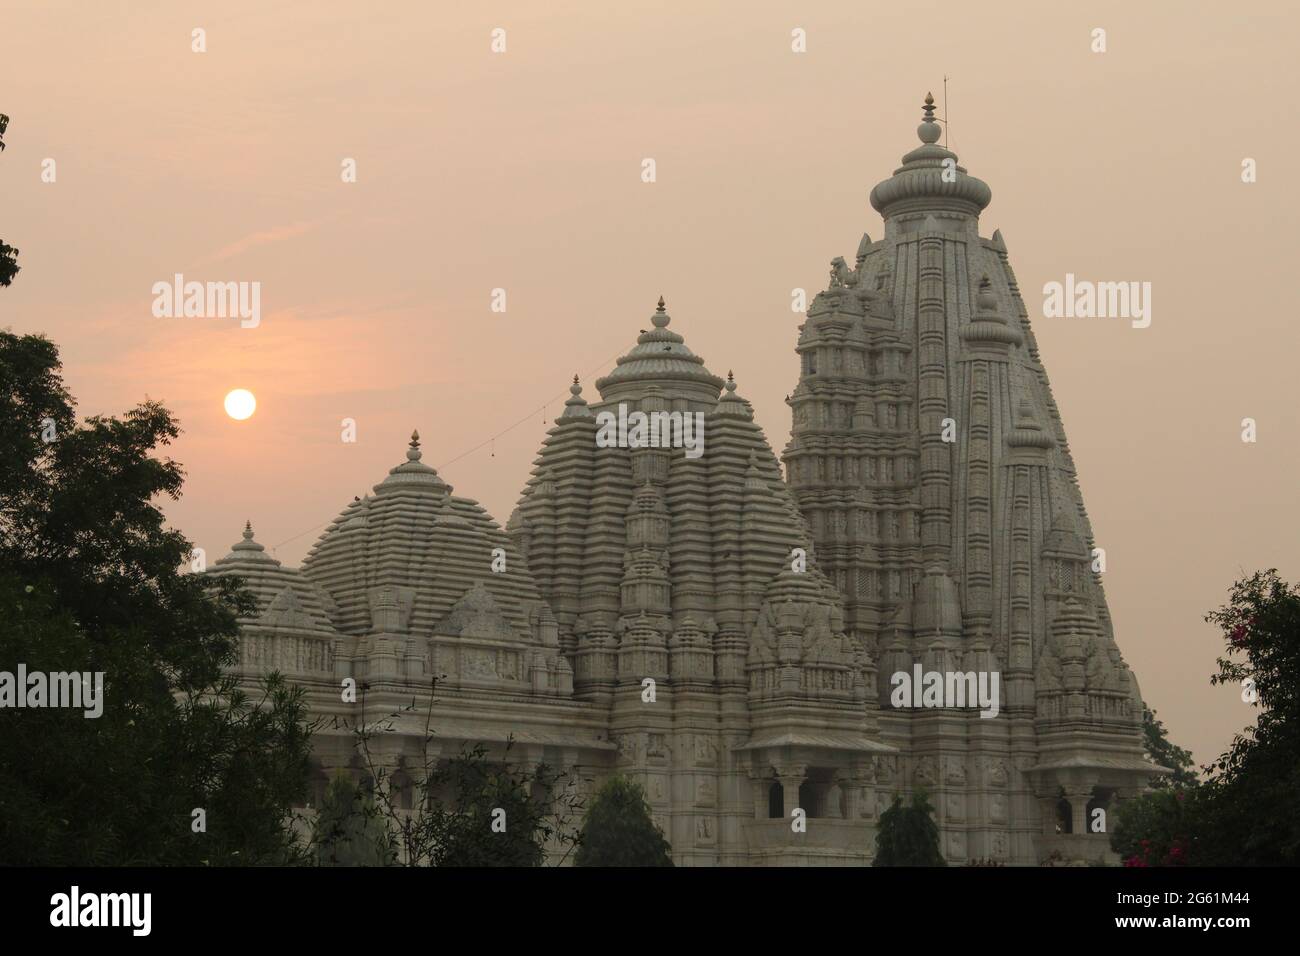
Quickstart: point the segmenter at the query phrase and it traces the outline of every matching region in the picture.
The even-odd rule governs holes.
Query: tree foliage
[[[1206,781],[1194,789],[1143,795],[1120,806],[1120,821],[1112,835],[1112,845],[1130,865],[1295,865],[1300,862],[1300,814],[1295,813],[1295,794],[1300,791],[1300,587],[1284,583],[1273,569],[1237,581],[1226,604],[1206,616],[1224,632],[1225,649],[1210,683],[1230,685],[1257,714],[1256,723],[1235,736],[1228,750],[1205,769]]]
[[[1170,742],[1164,723],[1158,719],[1155,711],[1144,705],[1143,718],[1144,745],[1147,757],[1154,763],[1172,770],[1172,775],[1158,774],[1150,778],[1150,786],[1157,789],[1185,789],[1197,786],[1200,781],[1195,769],[1192,753]]]
[[[378,866],[395,865],[397,858],[393,836],[370,789],[358,786],[347,773],[340,772],[330,781],[314,823],[311,841],[316,862],[323,866]]]
[[[1189,865],[1194,862],[1192,855],[1192,834],[1200,812],[1196,792],[1165,787],[1129,800],[1120,805],[1118,817],[1110,836],[1111,847],[1119,854],[1125,866],[1136,867]]]
[[[901,798],[895,797],[892,806],[881,814],[876,841],[876,850],[873,866],[947,866],[946,861],[941,851],[939,829],[933,817],[933,809],[923,788],[913,792],[910,806],[903,804]]]
[[[0,709],[0,862],[15,864],[223,864],[283,862],[296,858],[289,808],[305,793],[310,730],[303,722],[302,693],[274,675],[252,698],[222,672],[235,658],[239,614],[251,611],[253,598],[235,581],[179,572],[192,547],[180,532],[167,528],[156,500],[179,497],[184,474],[176,463],[155,453],[180,433],[164,406],[149,400],[119,418],[94,416],[78,424],[54,345],[44,338],[0,332],[0,620],[0,671],[103,673],[103,715],[88,719],[82,710],[49,707]]]
[[[605,782],[595,796],[585,818],[580,843],[575,858],[575,865],[587,867],[673,867],[670,845],[653,820],[643,789],[637,784],[621,776],[613,776]]]
[[[17,264],[16,260],[19,250],[0,240],[0,287],[10,285],[20,268]],[[0,113],[0,153],[6,148],[3,139],[9,122],[9,116]]]
[[[583,806],[574,771],[559,773],[546,764],[521,761],[510,739],[495,757],[484,744],[467,745],[447,760],[433,747],[432,714],[436,696],[435,680],[425,716],[424,762],[398,774],[373,756],[374,743],[382,734],[394,732],[399,718],[415,709],[415,702],[373,721],[367,719],[365,687],[361,699],[361,716],[350,729],[374,805],[368,808],[364,801],[355,801],[338,826],[346,833],[364,826],[376,833],[372,820],[380,820],[391,853],[386,860],[400,865],[449,867],[540,866],[547,862],[548,852],[557,863],[564,861],[577,843],[575,821]],[[320,857],[319,830],[313,848]]]

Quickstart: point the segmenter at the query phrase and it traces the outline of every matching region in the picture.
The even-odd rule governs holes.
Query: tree
[[[1150,777],[1150,786],[1157,789],[1185,789],[1197,786],[1200,781],[1190,752],[1172,743],[1168,738],[1166,729],[1153,710],[1144,705],[1143,716],[1144,745],[1148,759],[1157,765],[1167,767],[1174,771],[1172,775],[1157,774]]]
[[[314,824],[312,840],[317,864],[324,866],[383,866],[395,864],[397,860],[391,832],[370,791],[359,786],[345,773],[339,773],[329,784]]]
[[[946,861],[940,849],[939,831],[925,789],[919,789],[912,794],[911,806],[905,806],[897,795],[891,807],[881,814],[876,842],[876,850],[873,866],[946,866]]]
[[[20,268],[15,261],[19,250],[0,241],[0,286],[9,286]],[[6,148],[3,139],[9,122],[9,116],[0,113],[0,153]]]
[[[83,693],[102,681],[99,716],[84,716],[91,708],[41,707],[0,709],[0,863],[28,865],[115,864],[221,864],[286,862],[297,858],[290,809],[306,792],[310,729],[303,721],[302,693],[274,674],[252,697],[223,672],[235,660],[239,615],[252,612],[254,601],[238,581],[179,572],[193,548],[180,532],[167,528],[156,499],[179,497],[184,475],[177,463],[154,454],[180,433],[164,406],[148,400],[120,418],[92,417],[78,424],[74,404],[62,381],[57,348],[45,338],[0,333],[0,621],[0,663],[32,673],[85,675]],[[10,672],[9,693],[24,692]]]
[[[670,845],[652,819],[643,789],[637,784],[621,776],[613,776],[605,782],[595,796],[586,816],[575,860],[575,866],[592,867],[673,867]]]
[[[1193,832],[1199,826],[1198,819],[1201,815],[1197,792],[1180,789],[1164,788],[1130,799],[1120,805],[1117,820],[1110,834],[1110,846],[1119,854],[1124,865],[1131,867],[1171,866],[1186,865],[1200,862],[1192,857]]]
[[[561,863],[578,841],[572,820],[583,807],[574,772],[558,773],[545,764],[523,765],[511,761],[514,740],[507,740],[499,759],[492,759],[485,744],[466,745],[450,759],[442,759],[433,746],[432,714],[436,696],[436,679],[425,715],[425,762],[399,774],[372,759],[372,743],[378,734],[393,732],[400,715],[414,710],[415,702],[376,720],[368,719],[366,687],[363,683],[359,719],[350,728],[374,806],[354,800],[345,814],[334,814],[334,832],[347,834],[380,821],[394,851],[387,861],[395,865],[448,867],[541,866],[550,852]],[[318,830],[312,842],[312,851],[320,858],[322,831]]]
[[[1226,604],[1205,617],[1222,629],[1226,649],[1210,682],[1239,687],[1243,703],[1258,709],[1257,723],[1235,736],[1229,749],[1205,769],[1206,781],[1196,788],[1147,794],[1121,804],[1119,822],[1112,836],[1112,845],[1130,866],[1191,864],[1206,866],[1259,865],[1295,865],[1300,862],[1300,817],[1294,811],[1294,795],[1300,787],[1300,588],[1281,581],[1274,569],[1237,581]]]
[[[1288,585],[1272,568],[1235,583],[1228,602],[1205,618],[1219,626],[1224,634],[1226,649],[1210,682],[1239,688],[1243,703],[1259,710],[1255,725],[1235,736],[1228,750],[1211,766],[1205,801],[1207,823],[1198,837],[1209,865],[1297,865],[1300,861],[1300,816],[1295,811],[1295,794],[1300,791],[1300,585]]]

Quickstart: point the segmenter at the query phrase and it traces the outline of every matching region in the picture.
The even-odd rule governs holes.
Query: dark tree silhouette
[[[1144,705],[1143,718],[1144,744],[1147,756],[1151,761],[1174,771],[1172,775],[1160,774],[1150,777],[1150,785],[1157,789],[1185,789],[1197,786],[1199,782],[1191,753],[1169,741],[1165,725],[1158,719],[1155,711]]]
[[[670,845],[654,822],[642,788],[626,778],[615,776],[606,781],[594,798],[586,816],[575,861],[576,866],[673,867]]]
[[[0,286],[9,286],[20,268],[16,261],[19,250],[0,240]],[[9,122],[9,116],[0,113],[0,153],[6,148],[3,139]]]
[[[896,797],[891,807],[881,814],[877,835],[875,856],[872,866],[947,866],[946,861],[940,849],[939,832],[926,791],[920,788],[913,793],[910,807],[904,805],[900,797]]]
[[[1229,749],[1205,769],[1206,779],[1200,786],[1147,794],[1121,804],[1111,844],[1129,866],[1181,865],[1225,866],[1242,865],[1297,865],[1300,861],[1300,817],[1294,812],[1294,796],[1300,786],[1300,587],[1282,582],[1274,569],[1237,581],[1226,604],[1205,618],[1222,629],[1226,650],[1210,683],[1229,685],[1241,694],[1242,704],[1257,711],[1256,724],[1235,736]]]
[[[7,671],[22,662],[29,673],[102,674],[101,716],[66,707],[0,708],[0,863],[28,865],[111,864],[231,864],[295,860],[290,807],[306,792],[309,728],[303,724],[301,693],[273,675],[254,701],[222,672],[235,658],[238,615],[252,608],[252,598],[237,581],[181,572],[193,548],[179,532],[167,528],[156,500],[180,496],[181,467],[156,453],[180,433],[165,407],[149,400],[120,418],[96,417],[77,423],[73,401],[62,384],[57,348],[45,338],[0,332],[0,659]]]

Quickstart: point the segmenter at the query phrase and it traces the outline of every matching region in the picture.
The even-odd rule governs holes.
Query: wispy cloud
[[[318,219],[278,227],[253,233],[223,247],[211,255],[201,260],[202,264],[230,259],[253,248],[289,240],[307,234],[320,226],[326,220]]]

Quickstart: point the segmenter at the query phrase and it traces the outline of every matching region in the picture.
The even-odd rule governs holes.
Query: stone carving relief
[[[967,779],[967,775],[964,763],[960,758],[948,758],[946,762],[947,767],[945,777],[945,781],[949,784],[955,786],[965,786]]]
[[[917,763],[914,773],[915,782],[932,788],[937,783],[937,772],[934,758],[930,756],[926,756],[921,758]]]
[[[697,734],[694,741],[695,762],[697,766],[712,766],[716,765],[717,749],[715,743],[709,736]]]
[[[647,757],[654,760],[666,760],[669,753],[669,748],[664,734],[655,733],[647,734]]]
[[[1007,821],[1007,799],[1005,795],[1001,793],[993,793],[990,798],[990,817],[993,822],[1001,823]]]
[[[994,859],[1001,860],[1006,859],[1008,855],[1008,843],[1006,834],[1002,833],[997,833],[993,835],[992,844],[992,854]]]
[[[990,760],[988,775],[989,785],[996,787],[1005,787],[1008,782],[1008,771],[1005,761],[998,759]]]
[[[946,803],[947,819],[953,821],[959,821],[964,819],[964,800],[959,794],[949,794],[946,798]]]
[[[875,773],[875,779],[881,784],[887,786],[893,783],[897,776],[896,756],[875,756],[872,761]]]
[[[495,656],[493,652],[479,649],[465,648],[462,652],[462,675],[467,678],[476,678],[485,679],[497,676]]]

